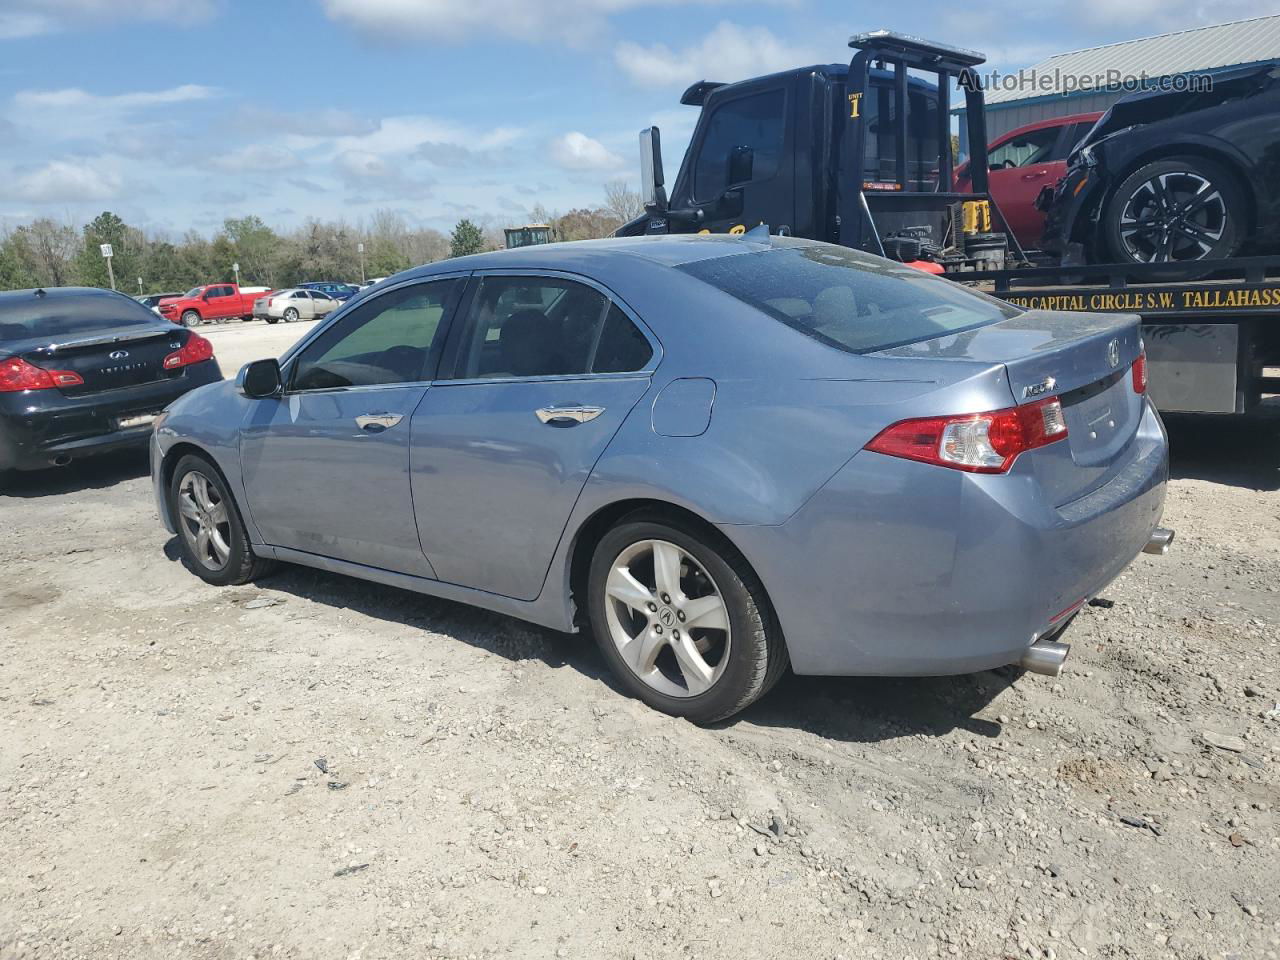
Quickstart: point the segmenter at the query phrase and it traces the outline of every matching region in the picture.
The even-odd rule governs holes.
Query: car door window
[[[747,174],[740,182],[756,182],[772,178],[777,172],[783,152],[785,129],[785,93],[781,90],[773,90],[736,99],[720,105],[711,115],[695,165],[692,190],[695,199],[704,201],[715,199],[733,184],[729,184],[729,165],[736,151],[750,150],[750,159],[740,155],[735,161],[735,168]]]
[[[461,281],[448,279],[405,286],[374,298],[348,314],[309,344],[296,358],[290,389],[297,391],[418,382],[430,378],[430,367],[439,344],[442,320]]]
[[[996,170],[1021,167],[1048,161],[1059,138],[1060,128],[1052,127],[1032,131],[1014,138],[990,151],[988,158],[989,169]]]
[[[456,379],[570,376],[606,372],[626,372],[642,369],[652,357],[652,347],[625,312],[599,291],[584,284],[561,278],[518,276],[489,276],[482,279],[474,297],[462,333],[454,375]]]

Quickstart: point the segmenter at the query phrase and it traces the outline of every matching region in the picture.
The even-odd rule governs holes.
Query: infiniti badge
[[[128,351],[122,350],[116,350],[109,353],[109,358],[115,360],[121,360],[127,358],[129,355]]]
[[[1113,369],[1120,364],[1120,356],[1119,343],[1118,339],[1112,339],[1107,347],[1107,358],[1110,365]]]

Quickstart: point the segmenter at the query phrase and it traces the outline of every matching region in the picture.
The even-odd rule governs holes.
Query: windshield
[[[160,324],[155,314],[134,300],[123,295],[84,294],[71,296],[57,295],[42,297],[26,294],[16,299],[0,298],[0,341],[25,339],[37,337],[61,337],[99,330]]]
[[[993,323],[1022,313],[1019,308],[907,266],[842,247],[772,237],[773,250],[707,259],[682,265],[678,268],[757,308],[799,332],[828,345],[853,353],[864,353],[935,338]]]
[[[197,298],[202,294],[203,287],[196,287],[188,291],[182,295],[182,299],[192,299]]]

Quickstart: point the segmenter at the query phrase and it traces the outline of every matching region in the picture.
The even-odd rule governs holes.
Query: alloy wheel
[[[1119,233],[1126,255],[1136,262],[1171,262],[1203,259],[1212,252],[1227,226],[1227,208],[1222,193],[1204,176],[1188,171],[1159,174],[1139,184],[1127,200],[1120,214]]]
[[[723,674],[730,658],[731,630],[727,608],[721,592],[708,572],[688,551],[666,540],[641,540],[625,548],[614,561],[605,582],[605,616],[611,638],[626,666],[644,683],[664,695],[684,698],[697,696],[709,690]]]
[[[182,533],[195,559],[207,569],[215,571],[223,569],[230,559],[230,519],[226,502],[222,500],[217,489],[203,473],[190,471],[183,476],[178,488],[177,506]]]

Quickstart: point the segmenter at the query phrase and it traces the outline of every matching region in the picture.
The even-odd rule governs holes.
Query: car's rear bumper
[[[761,577],[776,610],[796,673],[940,675],[970,672],[1017,662],[1034,639],[1057,630],[1084,601],[1094,596],[1123,571],[1147,543],[1162,514],[1167,476],[1167,441],[1157,414],[1148,402],[1138,433],[1117,476],[1085,497],[1057,508],[1045,502],[1030,467],[1019,462],[1007,476],[969,474],[871,453],[860,453],[786,523],[774,526],[723,526],[723,531],[740,547]]]
[[[129,447],[145,447],[153,429],[150,424],[122,428],[118,422],[124,418],[158,413],[171,402],[196,387],[222,380],[222,373],[215,358],[185,368],[182,377],[76,397],[68,397],[55,390],[0,394],[0,469],[28,470],[45,468],[67,460]]]

